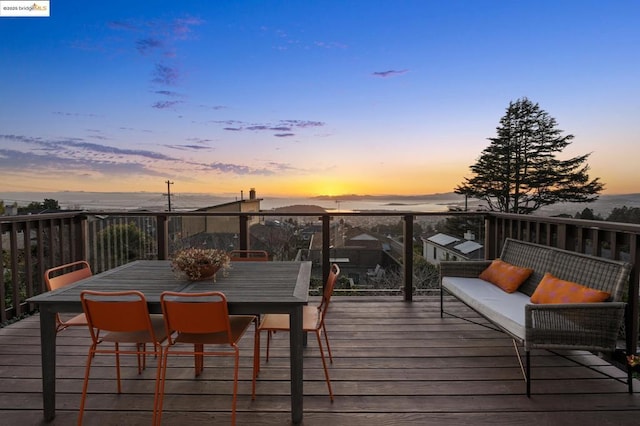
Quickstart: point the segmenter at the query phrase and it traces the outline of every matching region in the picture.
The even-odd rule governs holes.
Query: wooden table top
[[[266,305],[270,304],[287,305],[305,304],[308,299],[308,292],[311,268],[311,262],[238,262],[233,264],[226,274],[221,271],[217,273],[215,283],[212,279],[192,282],[171,270],[170,261],[141,260],[132,262],[90,277],[64,288],[32,297],[27,301],[39,304],[52,304],[70,307],[80,303],[80,291],[87,289],[110,291],[140,290],[150,304],[159,303],[160,295],[163,291],[195,292],[220,291],[224,293],[230,305],[237,304],[255,304]]]

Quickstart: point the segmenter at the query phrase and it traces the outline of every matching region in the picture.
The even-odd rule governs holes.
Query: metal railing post
[[[329,275],[331,266],[330,261],[330,250],[331,246],[330,229],[330,219],[331,219],[329,215],[324,215],[320,218],[322,222],[322,251],[321,255],[322,263],[322,274],[323,290],[324,288],[324,284],[327,280]]]
[[[169,257],[169,248],[168,225],[168,216],[164,215],[158,215],[156,224],[157,228],[157,254],[158,260],[167,260]]]
[[[413,243],[414,215],[404,215],[403,237],[404,241],[403,262],[403,273],[404,295],[404,301],[412,301],[413,297]]]
[[[247,215],[239,215],[239,250],[247,250],[250,248],[249,233],[249,221],[250,217]]]

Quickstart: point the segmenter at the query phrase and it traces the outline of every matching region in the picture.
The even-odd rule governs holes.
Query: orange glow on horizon
[[[179,193],[195,193],[224,195],[246,193],[254,187],[259,197],[310,197],[322,195],[332,196],[349,195],[418,195],[453,192],[454,188],[461,183],[465,175],[465,170],[450,164],[441,164],[430,168],[425,167],[419,170],[407,168],[391,172],[387,169],[384,174],[377,174],[370,170],[365,172],[354,171],[348,175],[332,176],[313,175],[301,176],[235,177],[231,179],[219,180],[215,178],[184,181],[173,179],[172,192]],[[146,192],[162,194],[166,192],[166,179],[155,176],[151,177],[147,176],[123,177],[119,179],[106,179],[102,176],[79,176],[71,173],[63,177],[52,179],[44,174],[35,174],[28,170],[23,173],[7,175],[0,172],[0,179],[10,184],[11,192],[52,192],[71,191],[94,192]],[[636,179],[629,178],[626,173],[604,173],[600,170],[590,174],[594,177],[599,175],[606,186],[603,195],[640,193]]]

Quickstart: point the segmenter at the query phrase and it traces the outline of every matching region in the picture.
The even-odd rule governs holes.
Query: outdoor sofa
[[[626,304],[623,300],[628,287],[631,267],[629,263],[586,255],[508,238],[504,243],[500,257],[497,262],[489,261],[440,261],[441,307],[441,317],[444,313],[445,292],[455,297],[512,337],[516,343],[525,347],[525,365],[520,361],[526,383],[527,397],[531,394],[530,350],[535,349],[562,350],[587,350],[595,353],[614,351],[624,318]],[[493,272],[501,260],[503,266],[533,270],[523,283],[510,293],[480,277],[492,265]],[[569,287],[572,289],[601,295],[606,301],[580,303],[575,301],[559,303],[546,300],[556,297],[555,293],[564,288],[564,280],[587,288]],[[532,303],[532,298],[541,281],[545,282],[533,299],[547,303]],[[633,392],[630,368],[627,368],[629,392]]]

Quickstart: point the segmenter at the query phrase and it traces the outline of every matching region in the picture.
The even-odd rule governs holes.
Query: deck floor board
[[[440,318],[438,297],[423,297],[407,303],[398,299],[367,297],[334,297],[328,319],[328,326],[334,357],[330,370],[335,396],[333,404],[329,401],[316,342],[311,336],[305,354],[305,373],[304,425],[471,425],[628,425],[637,424],[640,417],[640,394],[629,395],[625,384],[598,373],[602,370],[613,377],[626,378],[625,374],[596,356],[585,352],[566,352],[561,356],[545,351],[533,351],[532,356],[533,374],[532,397],[528,399],[511,340],[502,333],[452,317]],[[56,417],[51,423],[44,423],[42,413],[39,328],[39,317],[35,315],[0,329],[0,425],[68,425],[76,422],[89,339],[86,329],[68,329],[58,335]],[[229,424],[232,379],[230,359],[207,358],[202,377],[194,378],[191,357],[178,357],[170,360],[163,417],[163,425],[201,425],[217,422]],[[123,395],[115,394],[115,366],[113,357],[97,356],[95,362],[89,389],[84,425],[129,425],[148,424],[151,420],[155,362],[149,358],[147,370],[138,376],[133,356],[123,358]],[[241,342],[241,360],[237,425],[290,425],[288,337],[285,333],[275,333],[269,364],[265,363],[263,347],[257,400],[250,401],[253,336],[249,332]],[[479,322],[484,322],[461,304],[452,301],[447,305],[458,315],[465,314]],[[572,362],[576,359],[587,367]]]

